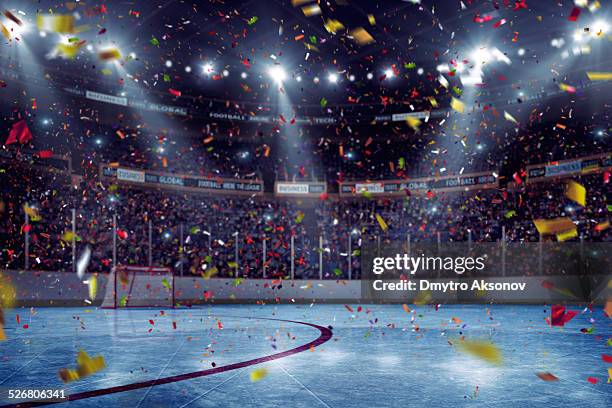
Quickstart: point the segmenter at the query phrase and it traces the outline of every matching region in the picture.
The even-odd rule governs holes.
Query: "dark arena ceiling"
[[[395,142],[408,142],[424,151],[432,140],[451,160],[457,145],[462,149],[481,147],[481,138],[489,136],[488,151],[502,149],[532,129],[535,123],[558,133],[556,124],[570,121],[591,127],[587,131],[608,133],[610,74],[610,7],[606,1],[490,1],[372,0],[166,1],[133,2],[123,1],[9,1],[3,2],[0,74],[2,99],[8,131],[11,121],[23,115],[35,118],[34,127],[50,123],[83,134],[84,143],[92,132],[78,127],[91,122],[132,129],[124,133],[133,134],[147,128],[152,133],[192,135],[199,140],[213,133],[215,138],[260,143],[262,139],[279,136],[291,141],[291,134],[363,145],[370,136],[384,141],[378,151]],[[59,147],[63,142],[55,129],[37,139]],[[482,157],[483,162],[500,158]],[[456,160],[466,159],[459,152]]]

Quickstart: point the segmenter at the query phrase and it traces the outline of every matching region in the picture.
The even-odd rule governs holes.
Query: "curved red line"
[[[30,401],[7,405],[0,406],[0,408],[23,408],[62,403],[105,395],[128,391],[165,384],[207,376],[279,359],[308,350],[312,347],[316,347],[326,342],[332,338],[333,334],[329,328],[310,323],[290,320],[267,318],[249,317],[249,319],[268,320],[278,321],[292,323],[309,326],[320,330],[320,336],[316,339],[310,342],[292,349],[270,355],[228,365],[200,371],[140,382],[83,392],[69,395],[67,399],[54,401]]]

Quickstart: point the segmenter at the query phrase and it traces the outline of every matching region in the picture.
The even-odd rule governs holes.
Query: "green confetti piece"
[[[121,307],[125,307],[127,304],[127,297],[124,295],[123,295],[120,300],[120,305]]]
[[[160,43],[159,42],[157,38],[153,36],[152,37],[150,41],[150,43],[154,46],[159,46]]]
[[[506,212],[504,216],[506,218],[510,218],[516,215],[516,211],[514,210],[509,210],[511,211]]]
[[[455,86],[455,87],[452,88],[455,93],[459,96],[462,94],[462,90]]]
[[[162,279],[162,284],[167,290],[171,290],[171,286],[167,279],[165,278]]]
[[[399,169],[404,169],[405,167],[405,158],[401,157],[398,161],[398,165]]]
[[[170,76],[167,74],[163,74],[163,78],[164,82],[170,82]]]
[[[254,16],[250,18],[247,23],[249,26],[254,24],[258,21],[258,17],[256,16]]]
[[[101,73],[104,75],[111,75],[112,73],[112,72],[109,68],[105,68],[101,70]]]
[[[232,283],[233,286],[236,287],[240,285],[242,283],[243,279],[241,278],[235,278]]]
[[[414,62],[408,62],[410,63],[405,63],[404,66],[406,69],[412,69],[416,68],[416,63]]]
[[[317,44],[317,37],[313,35],[311,36],[309,36],[309,41],[313,44]]]
[[[341,276],[342,274],[342,270],[338,268],[335,268],[334,270],[334,274],[337,276]]]
[[[322,108],[325,108],[326,107],[328,102],[326,98],[324,96],[322,99],[321,97],[320,104]]]

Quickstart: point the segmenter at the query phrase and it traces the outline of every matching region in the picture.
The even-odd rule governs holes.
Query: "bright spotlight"
[[[208,63],[203,66],[203,73],[207,75],[211,75],[214,71],[214,66],[210,63]]]
[[[297,77],[295,78],[297,82],[301,82],[302,81],[302,77],[298,75],[299,76],[295,76]]]
[[[269,76],[276,82],[280,84],[285,80],[287,76],[285,72],[282,67],[281,67],[277,65],[271,67],[268,71]]]
[[[591,28],[591,35],[592,35],[597,38],[605,36],[609,31],[609,25],[605,22],[603,20],[599,20],[594,23]]]
[[[282,83],[286,78],[287,77],[285,72],[282,67],[278,66],[273,66],[273,67],[269,69],[268,73],[271,78],[278,83]]]
[[[368,80],[371,80],[373,78],[373,74],[370,72],[368,72],[366,76]]]
[[[486,49],[488,48],[480,47],[472,52],[471,57],[474,63],[480,64],[484,64],[490,61],[491,57],[491,53]]]
[[[192,70],[193,69],[189,66],[185,66],[185,71],[186,73],[190,73]]]
[[[384,71],[384,74],[387,79],[390,79],[394,77],[395,75],[393,70],[389,68]]]
[[[246,79],[248,75],[246,72],[242,72],[241,74],[241,78],[244,79]]]
[[[222,75],[225,77],[228,77],[229,75],[229,71],[226,69],[222,71]]]
[[[316,77],[313,78],[313,82],[316,84],[318,84],[320,81],[319,77],[314,76]]]
[[[171,68],[173,66],[173,62],[171,60],[167,60],[165,61],[165,65],[167,68]]]
[[[355,77],[352,73],[348,78],[350,82],[354,82],[355,81]]]
[[[330,73],[328,76],[328,80],[330,83],[334,83],[334,84],[338,82],[338,75],[334,73]]]

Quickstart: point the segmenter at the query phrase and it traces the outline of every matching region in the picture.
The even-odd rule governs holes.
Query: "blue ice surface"
[[[455,407],[610,407],[612,403],[612,384],[606,384],[608,364],[602,360],[602,354],[612,354],[606,342],[612,335],[611,322],[599,308],[579,314],[563,328],[548,326],[544,319],[551,313],[548,306],[502,305],[442,305],[437,311],[432,305],[412,306],[409,314],[399,305],[359,305],[351,305],[352,313],[343,305],[218,305],[186,309],[166,310],[163,317],[158,309],[104,310],[93,308],[27,308],[5,311],[7,341],[0,342],[0,406],[12,402],[6,399],[8,389],[34,389],[63,388],[70,394],[202,370],[233,363],[290,349],[319,337],[319,331],[310,327],[256,318],[274,318],[303,321],[333,327],[334,338],[315,349],[259,365],[188,380],[70,402],[71,407]],[[107,368],[66,386],[57,375],[59,368],[75,366],[76,353],[80,350],[105,357]],[[483,339],[492,341],[503,352],[503,363],[497,366],[462,352],[452,345],[461,336],[470,339]],[[257,382],[250,381],[250,372],[263,366],[269,374]],[[547,383],[536,376],[536,372],[551,372],[560,380]],[[580,329],[594,327],[593,334],[582,333]],[[598,384],[588,383],[587,377],[598,378]],[[454,317],[462,320],[458,325],[450,320]],[[20,314],[20,326],[16,324],[16,314]],[[577,306],[568,309],[583,311]]]

